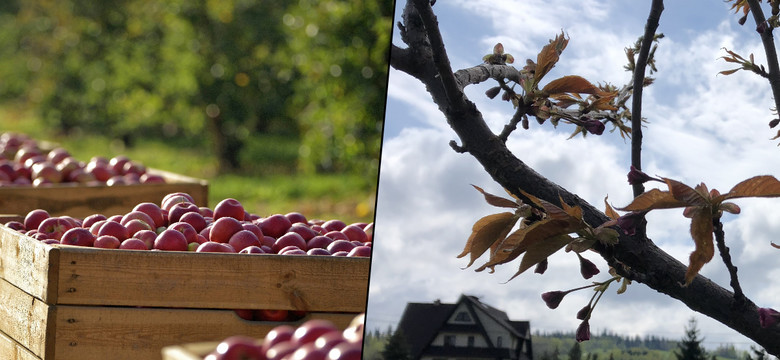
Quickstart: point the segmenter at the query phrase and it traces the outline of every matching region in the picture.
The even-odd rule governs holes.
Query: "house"
[[[410,359],[419,360],[481,359],[532,360],[532,353],[530,323],[526,321],[515,321],[509,320],[506,313],[483,303],[476,296],[462,295],[455,304],[445,304],[438,301],[431,303],[408,303],[405,309],[397,328],[407,343]]]

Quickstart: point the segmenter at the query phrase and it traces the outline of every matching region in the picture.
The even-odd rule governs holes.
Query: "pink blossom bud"
[[[580,263],[580,270],[582,275],[585,279],[589,279],[600,272],[594,263],[589,260],[584,258],[578,253],[577,253]]]
[[[758,309],[760,325],[762,328],[766,328],[770,327],[774,325],[780,321],[780,312],[770,308],[760,308]]]
[[[576,341],[579,342],[590,340],[590,335],[589,324],[588,320],[584,320],[578,327],[576,331]]]
[[[550,309],[554,309],[558,307],[563,298],[569,292],[557,291],[550,291],[552,292],[547,292],[540,295]]]

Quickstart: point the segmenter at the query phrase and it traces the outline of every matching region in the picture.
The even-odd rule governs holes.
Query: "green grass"
[[[301,175],[295,173],[293,155],[297,150],[295,139],[267,136],[249,144],[254,159],[241,159],[249,165],[233,174],[218,174],[218,161],[209,149],[177,146],[160,140],[138,140],[130,147],[125,147],[122,142],[108,137],[91,134],[60,136],[42,126],[34,117],[7,106],[0,108],[0,118],[3,124],[2,131],[22,132],[36,139],[50,141],[64,147],[77,159],[87,161],[94,156],[111,157],[122,154],[149,167],[207,180],[209,184],[209,206],[214,207],[220,200],[231,197],[239,200],[247,210],[260,216],[297,211],[312,219],[339,219],[348,223],[373,221],[376,180],[352,174],[327,174]]]

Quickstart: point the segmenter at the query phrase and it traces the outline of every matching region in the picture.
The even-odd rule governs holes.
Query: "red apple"
[[[38,232],[44,234],[48,238],[60,240],[63,234],[68,230],[74,227],[72,223],[65,219],[58,217],[50,217],[45,219],[40,223],[38,228]]]
[[[126,163],[130,161],[126,156],[122,155],[117,155],[109,160],[109,165],[112,170],[115,174],[124,174],[123,170]]]
[[[255,224],[247,222],[243,222],[242,225],[243,229],[246,230],[250,231],[258,237],[258,239],[262,239],[264,235],[259,227]]]
[[[315,343],[309,343],[304,345],[297,348],[292,354],[288,355],[287,359],[294,360],[327,360],[328,350],[324,349],[316,348]]]
[[[166,229],[159,234],[155,239],[153,247],[154,249],[172,251],[188,251],[188,243],[186,237],[181,232],[174,230],[170,229]]]
[[[199,207],[199,211],[204,217],[205,218],[212,218],[213,220],[213,210],[210,208],[202,206],[203,207]]]
[[[60,243],[67,245],[84,246],[90,247],[94,245],[96,238],[88,229],[84,228],[71,228],[61,235]]]
[[[123,217],[123,215],[113,215],[109,217],[108,217],[107,221],[118,222],[116,223],[121,223],[121,221]]]
[[[133,161],[128,161],[123,165],[122,172],[124,174],[134,174],[138,176],[140,178],[141,175],[145,174],[146,170],[145,166],[140,163]]]
[[[272,248],[275,253],[277,253],[283,248],[287,246],[295,246],[301,249],[306,249],[306,243],[302,236],[294,232],[290,232],[283,235],[276,240],[273,245]]]
[[[109,221],[107,220],[99,220],[95,222],[89,227],[90,232],[97,237],[100,227],[107,222]]]
[[[290,325],[284,324],[276,326],[269,331],[266,335],[262,342],[262,348],[266,351],[277,344],[286,341],[290,341],[295,331],[295,327]],[[261,310],[258,310],[256,315],[260,315]],[[286,319],[286,313],[285,316]]]
[[[98,162],[94,162],[90,161],[85,167],[85,171],[90,174],[98,181],[105,182],[110,179],[114,175],[113,171],[109,168],[107,164],[100,163]]]
[[[370,257],[371,255],[371,247],[367,246],[357,246],[352,249],[352,251],[351,249],[347,255],[349,257]]]
[[[161,202],[161,208],[167,212],[171,207],[177,203],[184,202],[195,203],[195,202],[191,195],[181,192],[177,192],[173,193],[170,193],[164,196]]]
[[[211,252],[232,253],[236,253],[235,249],[229,245],[225,243],[221,243],[212,241],[208,241],[201,244],[196,248],[196,252]]]
[[[185,213],[192,212],[199,212],[198,206],[192,203],[188,202],[180,202],[172,205],[168,210],[168,223],[171,224],[180,221],[180,219]]]
[[[221,360],[250,360],[254,359],[263,360],[265,356],[262,351],[261,347],[254,338],[246,336],[235,335],[227,338],[218,344],[216,348],[217,358]]]
[[[152,249],[154,245],[154,241],[155,241],[158,235],[155,231],[151,230],[142,230],[135,233],[133,237],[138,239],[144,242],[148,249]]]
[[[362,343],[343,342],[337,345],[329,351],[327,359],[330,360],[362,360]]]
[[[307,255],[306,251],[301,249],[294,246],[288,246],[279,251],[280,256],[281,255]]]
[[[111,221],[107,221],[102,225],[98,231],[97,236],[99,237],[103,235],[110,235],[116,237],[120,242],[130,237],[130,234],[127,228],[118,222]]]
[[[139,219],[132,219],[126,223],[125,226],[128,232],[129,236],[132,236],[139,231],[146,230],[152,230],[151,226],[145,222]]]
[[[13,230],[18,231],[24,231],[25,229],[24,225],[22,222],[18,221],[10,221],[6,223],[5,226]]]
[[[253,315],[254,311],[251,309],[235,309],[234,311],[237,315],[239,317],[245,320],[253,320]]]
[[[341,333],[341,330],[328,320],[320,319],[310,319],[299,326],[295,331],[292,338],[299,346],[308,343],[313,342],[322,335],[329,332],[336,332]]]
[[[108,235],[101,235],[96,238],[93,245],[95,248],[116,249],[120,247],[121,243],[119,239],[114,236]]]
[[[308,220],[305,216],[298,212],[291,212],[287,214],[286,213],[285,216],[292,224],[299,223],[308,224]]]
[[[346,329],[342,333],[343,338],[347,341],[358,343],[362,343],[364,330],[365,320],[365,313],[358,315],[354,317]]]
[[[309,226],[303,223],[293,223],[288,230],[288,232],[295,232],[302,236],[307,242],[315,236],[319,235],[316,231],[312,230]]]
[[[119,249],[134,250],[149,250],[149,248],[143,240],[136,238],[130,238],[125,240],[120,243]]]
[[[363,229],[367,236],[367,242],[372,242],[373,240],[374,226],[374,222],[367,224],[367,226]]]
[[[328,231],[341,231],[346,225],[343,221],[335,219],[331,220],[329,220],[322,224],[322,227]]]
[[[265,354],[267,360],[279,360],[286,359],[287,356],[291,354],[296,350],[298,346],[292,341],[285,341],[277,344],[268,349]]]
[[[266,253],[261,247],[257,246],[248,246],[239,251],[239,253],[244,254],[262,254]]]
[[[121,224],[126,226],[129,221],[134,220],[138,220],[147,224],[152,229],[156,224],[154,220],[146,213],[138,210],[133,210],[122,216],[120,223]]]
[[[272,237],[277,238],[285,234],[288,230],[292,224],[284,215],[280,214],[275,214],[266,218],[258,220],[257,223],[263,233],[264,234]]]
[[[166,183],[165,179],[162,175],[145,173],[141,175],[139,179],[141,183],[146,184],[159,184]]]
[[[311,344],[317,348],[323,350],[327,352],[328,351],[337,345],[343,342],[347,341],[341,332],[332,331],[324,334],[320,336]]]
[[[128,185],[126,180],[123,176],[119,175],[116,175],[112,176],[104,182],[108,186]]]
[[[70,222],[73,227],[83,227],[82,225],[82,221],[73,217],[66,215],[60,216],[60,217]]]
[[[241,223],[237,219],[230,217],[222,217],[215,221],[211,227],[209,234],[209,240],[224,243],[228,242],[231,236],[239,231],[243,230]]]
[[[168,226],[167,230],[174,230],[182,233],[185,237],[187,243],[197,242],[197,237],[198,233],[193,226],[188,223],[184,222],[175,222]]]
[[[47,156],[47,160],[55,164],[70,156],[70,153],[65,149],[61,147],[56,147],[48,152],[46,156]]]
[[[207,223],[205,218],[197,211],[189,212],[183,214],[179,219],[180,222],[184,222],[190,224],[198,232],[202,231],[206,227]]]
[[[323,256],[330,256],[331,254],[328,250],[321,248],[311,248],[313,249],[309,249],[306,253],[307,255],[318,256],[316,255]]]
[[[261,238],[260,239],[262,244],[270,249],[276,241],[276,239],[270,236],[265,235]]]
[[[12,162],[8,160],[0,160],[0,172],[6,174],[9,180],[10,181],[11,181],[15,180],[18,175],[16,171],[13,166]]]
[[[362,243],[367,241],[367,236],[364,230],[359,226],[354,224],[350,224],[345,227],[340,231],[347,236],[349,240],[354,241],[358,241]]]
[[[307,249],[311,249],[318,248],[326,249],[334,240],[329,237],[322,235],[318,235],[310,239],[307,243]]]
[[[240,230],[234,234],[229,238],[228,242],[235,250],[239,252],[245,248],[250,246],[254,246],[258,247],[263,245],[255,234],[248,230]]]
[[[285,321],[289,314],[288,310],[264,309],[260,310],[256,310],[255,314],[255,318],[259,320],[266,321]],[[270,336],[270,331],[268,336],[266,337]]]
[[[105,215],[101,214],[93,214],[84,218],[82,222],[82,227],[86,228],[90,228],[93,224],[101,220],[105,220],[107,219]]]
[[[345,257],[349,254],[348,253],[347,251],[339,251],[332,253],[331,256],[344,257]]]
[[[42,221],[46,219],[51,217],[49,213],[45,210],[41,209],[35,209],[27,213],[25,217],[24,222],[25,229],[30,230],[37,229]]]
[[[325,236],[329,237],[334,240],[350,240],[347,235],[343,233],[340,231],[330,231],[325,234]]]
[[[143,202],[136,205],[133,209],[133,211],[140,211],[145,213],[153,220],[154,224],[149,224],[156,228],[166,225],[165,220],[162,211],[159,206],[153,203],[149,202]]]
[[[244,208],[241,203],[237,200],[232,198],[226,198],[221,201],[214,207],[213,214],[213,218],[217,220],[223,217],[232,217],[240,221],[243,221],[245,216],[245,212]]]

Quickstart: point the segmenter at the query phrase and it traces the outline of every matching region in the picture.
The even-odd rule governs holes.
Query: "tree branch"
[[[633,80],[633,94],[631,114],[632,114],[631,124],[631,165],[640,170],[642,169],[641,162],[642,136],[642,98],[646,67],[652,43],[655,37],[655,32],[659,24],[660,17],[664,7],[662,0],[653,0],[648,18],[646,23],[645,30],[634,71]],[[632,186],[634,198],[638,196],[644,192],[644,187],[642,183],[637,183]]]
[[[766,56],[769,73],[768,78],[773,95],[775,104],[775,110],[780,112],[780,65],[778,62],[778,57],[775,46],[771,27],[765,26],[766,19],[758,0],[747,0],[755,22],[758,28],[764,26],[764,31],[760,32],[760,35]]]
[[[725,234],[723,230],[723,225],[719,218],[713,218],[713,230],[717,246],[722,259],[728,270],[730,275],[730,284],[734,292],[734,296],[736,300],[736,305],[738,306],[745,302],[745,297],[740,286],[737,274],[737,267],[732,264],[729,248],[725,244]]]
[[[427,70],[418,72],[419,76],[411,74],[425,84],[434,101],[445,116],[449,124],[465,146],[453,146],[458,150],[467,152],[481,163],[487,173],[498,183],[519,197],[525,197],[517,190],[521,189],[541,199],[555,203],[559,201],[559,195],[567,204],[583,208],[583,220],[594,227],[609,220],[606,215],[579,197],[547,179],[512,154],[504,142],[492,133],[478,110],[457,85],[457,81],[443,80],[456,78],[443,57],[444,53],[422,59],[421,68],[447,72],[430,74]],[[736,306],[736,300],[732,293],[703,276],[697,276],[689,286],[683,287],[678,284],[684,277],[687,267],[644,237],[621,234],[619,243],[614,246],[597,245],[594,249],[613,267],[622,275],[639,282],[682,302],[694,310],[710,317],[745,335],[775,355],[780,354],[780,326],[765,329],[760,327],[757,306],[748,299],[740,306]],[[431,48],[436,41],[428,43],[419,39],[442,39],[430,6],[423,0],[409,0],[404,11],[404,17],[407,21],[417,16],[417,23],[405,22],[407,36],[419,40],[409,44],[412,54],[426,54],[434,52]],[[417,12],[411,4],[419,4],[421,11]],[[443,43],[437,47],[443,51]]]

